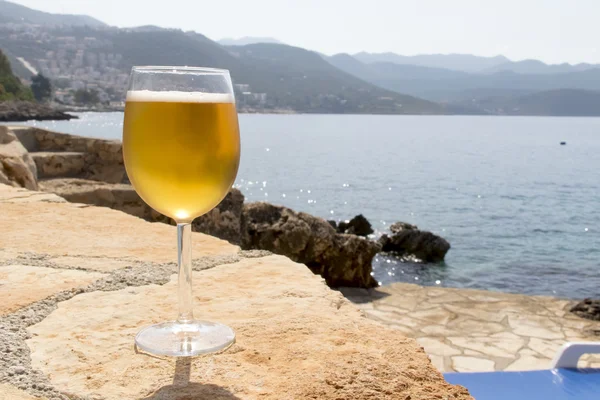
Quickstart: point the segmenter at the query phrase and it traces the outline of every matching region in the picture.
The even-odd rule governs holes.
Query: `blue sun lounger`
[[[443,374],[450,384],[456,384],[466,387],[476,400],[600,400],[600,369],[577,369],[577,362],[583,354],[600,353],[600,343],[569,343],[564,346],[555,358],[550,370],[515,372],[452,373]]]

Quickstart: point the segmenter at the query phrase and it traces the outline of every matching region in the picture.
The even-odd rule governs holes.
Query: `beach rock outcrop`
[[[0,102],[0,121],[5,122],[14,121],[12,122],[34,120],[69,120],[77,117],[63,112],[43,104],[25,101],[6,101],[4,102]]]
[[[587,298],[572,307],[570,311],[580,317],[592,320],[600,321],[600,299],[593,299]]]
[[[12,186],[21,187],[31,190],[37,190],[37,170],[36,165],[26,149],[12,132],[6,126],[0,126],[0,183],[8,184]]]
[[[399,222],[394,224],[390,228],[392,233],[391,237],[385,234],[378,240],[383,252],[392,253],[401,257],[405,257],[412,256],[424,262],[441,262],[450,248],[450,243],[443,238],[427,231],[421,231],[415,225]]]
[[[295,261],[306,264],[313,272],[321,275],[331,287],[347,286],[368,288],[378,286],[371,275],[372,269],[371,260],[382,249],[378,243],[354,235],[340,234],[325,220],[311,215],[268,203],[259,202],[244,205],[242,216],[242,249],[262,249],[286,256]]]
[[[344,233],[356,235],[361,236],[368,236],[374,232],[370,223],[361,213],[347,222],[343,221],[337,225],[337,229],[338,233]]]

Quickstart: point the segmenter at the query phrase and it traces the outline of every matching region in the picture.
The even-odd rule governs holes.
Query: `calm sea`
[[[376,278],[384,284],[399,281],[430,285],[477,288],[529,294],[542,294],[576,298],[600,296],[600,118],[426,116],[280,115],[241,115],[243,154],[237,184],[249,200],[263,200],[284,205],[330,219],[347,219],[362,212],[380,233],[395,221],[409,222],[447,238],[452,246],[444,265],[424,265],[403,263],[379,255],[374,266]],[[82,113],[78,121],[36,123],[49,129],[92,137],[120,139],[122,124],[122,113]]]

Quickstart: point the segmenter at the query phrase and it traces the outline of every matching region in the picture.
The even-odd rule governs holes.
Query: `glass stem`
[[[179,314],[177,322],[182,323],[190,323],[193,319],[192,290],[192,280],[191,227],[191,223],[177,223],[178,247],[178,285],[179,307]]]

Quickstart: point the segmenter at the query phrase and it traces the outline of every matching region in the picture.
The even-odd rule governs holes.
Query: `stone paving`
[[[196,400],[269,399],[286,400],[305,399],[334,400],[407,399],[472,400],[465,388],[448,384],[418,344],[399,331],[363,317],[362,312],[303,265],[262,251],[242,251],[236,246],[210,236],[194,233],[194,296],[196,316],[229,324],[237,333],[237,343],[220,354],[176,360],[151,356],[136,351],[133,340],[135,333],[148,324],[171,319],[176,311],[176,251],[175,228],[166,224],[150,223],[114,210],[64,202],[60,197],[0,185],[0,386],[0,400],[67,400],[192,399]]]
[[[541,296],[531,296],[476,290],[418,286],[411,284],[398,283],[371,290],[347,288],[342,290],[343,294],[362,309],[366,316],[399,330],[408,336],[416,339],[424,348],[434,365],[443,372],[470,372],[504,370],[509,371],[547,369],[560,347],[567,342],[582,341],[600,341],[600,323],[580,318],[567,311],[575,302],[567,300]],[[600,368],[600,355],[586,355],[580,361],[580,367]]]

